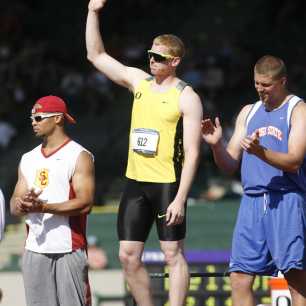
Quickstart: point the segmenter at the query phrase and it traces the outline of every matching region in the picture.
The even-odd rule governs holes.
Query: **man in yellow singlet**
[[[183,42],[176,35],[167,34],[158,36],[154,40],[151,48],[148,52],[151,74],[139,69],[123,65],[108,54],[105,50],[99,27],[99,12],[104,6],[107,0],[90,0],[86,29],[86,42],[88,58],[96,68],[114,82],[129,89],[134,95],[130,134],[128,163],[126,175],[127,183],[120,203],[117,227],[120,244],[119,256],[127,283],[136,301],[138,306],[153,306],[149,276],[141,261],[144,245],[153,223],[156,222],[161,249],[165,256],[165,261],[169,268],[170,279],[169,298],[170,306],[179,306],[184,305],[189,285],[189,273],[183,250],[186,227],[186,201],[198,164],[201,136],[202,105],[199,97],[190,86],[176,77],[176,69],[181,61],[185,51]]]

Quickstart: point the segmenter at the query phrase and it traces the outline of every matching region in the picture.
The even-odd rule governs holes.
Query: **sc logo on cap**
[[[37,103],[33,106],[32,110],[32,114],[36,114],[34,113],[38,112],[38,110],[42,108],[42,107],[43,106],[38,103]]]

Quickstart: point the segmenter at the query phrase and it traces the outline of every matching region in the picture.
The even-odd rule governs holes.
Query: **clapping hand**
[[[34,188],[30,188],[21,198],[17,198],[16,201],[17,207],[21,212],[26,213],[37,212],[41,212],[42,210],[42,204],[45,202],[37,197],[42,193],[42,190],[35,190]]]
[[[248,136],[242,139],[240,143],[240,144],[243,149],[244,150],[251,154],[257,155],[257,153],[263,148],[260,146],[259,137],[259,130],[257,130],[250,136]]]
[[[212,119],[206,119],[202,121],[202,137],[206,143],[212,146],[216,145],[222,138],[222,129],[219,118],[217,117],[216,116],[214,124],[211,120]]]

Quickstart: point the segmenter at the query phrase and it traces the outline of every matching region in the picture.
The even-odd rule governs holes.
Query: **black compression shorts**
[[[117,224],[117,229],[119,240],[134,241],[140,241],[145,242],[148,237],[151,228],[154,221],[156,222],[158,236],[160,241],[178,241],[185,238],[186,228],[186,213],[182,224],[171,226],[166,226],[166,218],[165,216],[167,208],[175,197],[177,192],[179,183],[156,183],[138,182],[127,178],[127,183],[120,203]]]

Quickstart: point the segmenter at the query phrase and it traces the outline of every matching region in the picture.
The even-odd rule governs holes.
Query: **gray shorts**
[[[22,267],[26,300],[27,306],[91,306],[91,296],[88,278],[88,269],[87,256],[84,250],[80,249],[70,253],[58,254],[44,254],[36,253],[25,249],[23,257]]]

